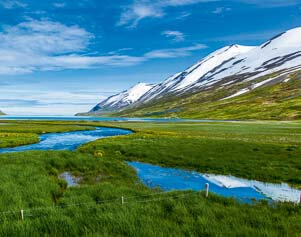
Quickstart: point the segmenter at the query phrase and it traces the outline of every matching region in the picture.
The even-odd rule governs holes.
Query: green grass
[[[37,143],[39,139],[38,135],[48,133],[54,133],[71,131],[86,130],[90,130],[94,128],[90,126],[68,125],[58,125],[54,123],[46,123],[32,122],[28,123],[25,121],[14,121],[12,124],[12,121],[1,121],[0,128],[0,148],[13,147],[30,144]]]
[[[37,134],[33,133],[5,133],[1,132],[0,135],[0,148],[3,148],[12,147],[24,145],[31,144],[39,142],[39,138]]]
[[[34,133],[38,134],[51,133],[55,133],[71,131],[89,130],[94,129],[90,126],[86,126],[78,124],[65,124],[53,122],[33,121],[14,121],[13,123],[10,121],[0,121],[1,125],[0,127],[0,131],[1,133],[5,132],[10,133],[8,132],[19,133]]]
[[[146,197],[154,192],[137,183],[137,178],[134,171],[123,162],[108,156],[96,158],[91,155],[74,152],[44,152],[39,151],[14,154],[0,155],[0,179],[1,183],[0,192],[0,211],[13,211],[17,213],[0,214],[0,236],[7,236],[138,236],[241,236],[242,232],[246,236],[296,236],[300,232],[301,208],[290,204],[279,204],[270,208],[265,202],[254,205],[240,204],[233,200],[219,197],[212,195],[206,200],[202,194],[195,192],[179,192],[156,196]],[[69,171],[75,175],[83,177],[80,188],[66,188],[66,184],[57,178],[58,174],[64,171]],[[136,196],[134,199],[125,198],[126,204],[121,206],[121,196],[130,197]],[[20,212],[23,208],[25,219],[21,221]],[[100,204],[105,200],[116,200],[111,202]],[[162,199],[150,202],[154,197]]]
[[[92,129],[88,126],[102,126],[121,127],[131,129],[137,133],[128,136],[103,139],[84,145],[76,151],[35,151],[5,154],[0,154],[0,236],[301,236],[301,206],[288,203],[270,205],[264,202],[251,205],[240,203],[234,200],[210,194],[207,200],[201,192],[173,192],[161,195],[160,190],[151,190],[140,183],[134,170],[126,164],[123,160],[136,160],[169,166],[225,174],[276,182],[284,181],[294,185],[300,185],[301,169],[300,162],[301,124],[297,122],[282,122],[182,123],[110,123],[76,122],[31,122],[23,121],[17,123],[15,131],[17,135],[37,135],[44,131],[57,131],[75,130],[79,128]],[[58,178],[59,174],[67,171],[80,178],[80,186],[68,188],[66,182]],[[5,128],[1,127],[6,132],[0,132],[0,136],[14,132],[13,124]],[[21,220],[20,209],[24,210],[25,220]],[[121,205],[121,196],[125,197],[126,204]]]

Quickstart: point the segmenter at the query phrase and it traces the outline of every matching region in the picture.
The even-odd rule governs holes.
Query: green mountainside
[[[177,96],[172,96],[136,106],[110,115],[119,116],[144,117],[176,117],[196,119],[253,119],[276,120],[292,120],[301,119],[301,70],[284,76],[273,74],[268,75],[249,82],[240,82],[233,85],[223,86],[217,85],[213,88],[193,93],[188,93]],[[267,83],[261,87],[251,90],[247,93],[232,98],[226,99],[225,98],[234,94],[243,89],[258,83],[277,76],[280,77],[271,83]],[[226,80],[231,81],[231,77]]]

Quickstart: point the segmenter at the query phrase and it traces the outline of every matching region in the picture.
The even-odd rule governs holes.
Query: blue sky
[[[12,115],[68,115],[89,110],[95,104],[105,97],[128,88],[138,82],[158,83],[168,76],[186,68],[218,48],[231,44],[258,45],[279,33],[288,29],[301,26],[301,5],[300,0],[160,0],[54,0],[43,1],[31,0],[0,0],[0,109]]]

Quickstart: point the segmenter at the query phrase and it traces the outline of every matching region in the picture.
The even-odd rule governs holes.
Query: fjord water
[[[190,122],[197,121],[195,122],[208,121],[212,121],[210,120],[199,120],[189,119],[169,118],[141,118],[111,117],[101,117],[81,116],[0,116],[0,120],[34,120],[55,121],[116,121],[126,121],[147,122],[181,122],[183,121]]]
[[[98,127],[94,130],[84,131],[79,131],[60,133],[51,133],[40,135],[40,141],[39,143],[12,148],[8,148],[0,149],[0,153],[16,152],[32,150],[74,150],[81,145],[101,138],[120,135],[126,135],[132,133],[132,131],[122,129],[114,128]]]
[[[286,184],[274,184],[248,180],[229,176],[205,174],[173,168],[166,168],[154,165],[137,162],[128,162],[129,165],[135,168],[141,181],[146,185],[151,188],[157,187],[165,191],[180,190],[190,190],[199,191],[204,190],[205,184],[208,183],[210,188],[210,192],[227,197],[232,197],[246,203],[250,203],[253,200],[266,200],[299,202],[300,193],[301,191],[290,187]]]

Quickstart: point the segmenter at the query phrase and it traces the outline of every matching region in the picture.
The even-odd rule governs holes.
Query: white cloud
[[[132,56],[122,54],[131,49],[128,48],[122,49],[99,56],[92,52],[89,52],[89,46],[94,35],[77,26],[67,26],[60,23],[47,20],[38,21],[36,20],[32,20],[13,26],[6,26],[0,36],[0,74],[20,74],[31,73],[37,71],[52,71],[68,69],[84,69],[95,68],[103,66],[127,66],[136,65],[142,62],[155,58],[166,58],[183,56],[187,56],[192,51],[204,48],[205,46],[200,44],[193,46],[184,48],[155,50],[147,53],[141,56]],[[181,34],[173,35],[181,40]]]
[[[300,4],[300,0],[233,0],[231,1],[242,2],[248,4],[259,5],[257,6],[266,7],[276,7],[291,6]]]
[[[211,12],[214,14],[221,14],[222,13],[231,11],[233,9],[226,7],[218,7],[213,11]]]
[[[182,20],[192,15],[191,14],[190,12],[184,12],[186,11],[183,12],[175,19]]]
[[[265,41],[282,32],[286,30],[275,30],[273,31],[269,31],[250,33],[236,34],[232,35],[217,37],[209,39],[208,40],[208,41],[227,42],[237,43],[239,41],[252,41],[256,40]]]
[[[0,74],[22,74],[37,71],[53,70],[72,69],[82,69],[94,67],[98,67],[102,65],[125,66],[136,64],[144,60],[143,58],[120,55],[99,56],[91,57],[84,54],[94,36],[85,30],[77,26],[67,26],[57,22],[53,22],[46,20],[41,21],[31,20],[12,27],[10,26],[5,27],[2,33],[0,33]]]
[[[159,50],[154,50],[145,54],[145,58],[151,59],[156,58],[169,58],[182,57],[190,55],[192,51],[195,51],[207,48],[207,46],[203,44],[196,44],[196,45],[188,47],[178,48],[163,49]]]
[[[214,2],[222,2],[222,0],[133,0],[132,4],[129,5],[124,8],[119,20],[117,24],[119,26],[126,26],[130,28],[136,27],[141,20],[147,18],[159,18],[163,17],[166,13],[166,8],[171,7],[178,7],[182,6],[195,4],[199,3]],[[276,7],[291,6],[300,4],[300,0],[230,0],[234,2],[239,2],[248,4],[255,5],[262,7]],[[217,8],[215,13],[222,13],[220,12],[228,8]],[[186,17],[186,14],[183,14],[184,18]],[[181,19],[181,16],[178,17]]]
[[[126,7],[122,13],[119,22],[116,24],[120,26],[136,27],[141,20],[145,18],[159,18],[164,16],[165,14],[165,9],[169,7],[176,7],[194,4],[204,2],[209,2],[220,1],[218,0],[135,0],[132,4]]]
[[[162,17],[164,14],[163,10],[149,4],[134,3],[132,6],[128,7],[128,9],[124,12],[123,12],[117,25],[121,26],[128,25],[130,22],[130,27],[136,27],[138,24],[141,19],[149,17],[155,18]]]
[[[20,8],[24,8],[27,7],[27,4],[20,2],[22,1],[12,0],[0,0],[0,6],[1,6],[6,9]]]
[[[120,53],[133,50],[133,48],[123,48],[113,51],[109,52],[108,55],[113,55],[120,54]]]
[[[76,26],[67,26],[57,22],[53,22],[45,20],[44,21],[30,20],[30,21],[18,24],[17,26],[11,27],[5,27],[3,33],[0,33],[1,48],[9,49],[20,52],[32,53],[51,54],[68,53],[76,51],[82,51],[86,48],[90,41],[94,36],[83,29]]]
[[[185,40],[185,36],[182,32],[178,31],[173,31],[169,30],[167,31],[163,31],[162,34],[164,36],[171,39],[175,42],[180,42]]]
[[[73,115],[79,112],[85,112],[89,110],[102,99],[106,97],[101,95],[101,92],[91,92],[83,91],[79,92],[57,91],[38,91],[28,90],[11,90],[4,88],[6,89],[0,89],[0,106],[3,111],[10,115]]]
[[[53,4],[54,7],[59,8],[64,8],[66,5],[66,3],[61,2],[57,2]]]

